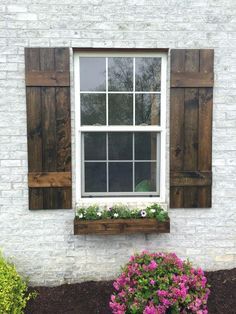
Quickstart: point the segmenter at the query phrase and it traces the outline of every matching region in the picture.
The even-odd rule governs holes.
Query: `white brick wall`
[[[113,278],[131,253],[144,249],[174,251],[182,257],[188,257],[203,268],[209,270],[236,267],[236,17],[236,0],[79,0],[1,0],[0,7],[0,234],[0,246],[6,255],[12,257],[21,273],[28,276],[32,284],[49,285],[93,279]],[[212,209],[170,210],[171,224],[171,233],[163,235],[106,236],[74,236],[72,231],[73,227],[73,211],[28,211],[27,166],[26,114],[24,80],[24,46],[52,47],[57,46],[84,47],[132,47],[207,48],[215,48],[214,122],[213,127],[213,205]]]

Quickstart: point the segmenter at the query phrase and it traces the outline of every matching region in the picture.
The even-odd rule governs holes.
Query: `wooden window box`
[[[74,235],[93,234],[107,235],[124,234],[129,234],[142,233],[146,234],[155,233],[170,233],[170,220],[163,222],[158,221],[155,219],[146,218],[136,219],[112,219],[90,220],[83,220],[75,218],[74,223]]]

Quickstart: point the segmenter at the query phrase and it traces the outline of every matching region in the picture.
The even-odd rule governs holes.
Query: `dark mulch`
[[[111,313],[108,305],[111,293],[113,292],[112,282],[100,281],[102,282],[90,282],[68,285],[64,285],[57,287],[38,287],[34,288],[38,293],[37,299],[29,302],[26,310],[26,314],[106,314]],[[231,270],[224,270],[206,273],[208,281],[211,286],[211,293],[208,304],[209,314],[236,314],[236,268]]]

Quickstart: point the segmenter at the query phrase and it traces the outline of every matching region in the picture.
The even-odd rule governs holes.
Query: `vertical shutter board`
[[[197,169],[197,165],[198,161],[197,157],[198,143],[198,89],[194,88],[185,89],[185,115],[184,119],[185,123],[184,138],[185,143],[184,156],[184,170],[193,170]],[[190,49],[185,51],[185,71],[190,72],[197,73],[199,70],[199,51],[194,49]],[[184,208],[192,208],[197,207],[198,189],[197,187],[184,187]]]
[[[209,72],[213,73],[214,69],[214,50],[212,49],[203,49],[201,50],[200,51],[200,72],[209,73]]]
[[[208,186],[204,187],[199,187],[198,194],[198,199],[199,207],[202,208],[211,208],[212,204],[212,191],[211,186]]]
[[[199,50],[193,49],[187,49],[189,50],[185,50],[185,72],[199,72],[200,61],[199,58]]]
[[[170,190],[170,208],[183,208],[184,206],[184,188],[182,187],[171,187]]]
[[[29,208],[33,210],[34,209],[42,209],[43,207],[43,188],[29,188]]]
[[[171,162],[171,170],[183,170],[184,145],[184,90],[182,89],[173,88],[171,92],[170,99],[171,105],[170,118],[171,122],[170,137],[170,148],[171,152],[170,156]]]
[[[198,89],[188,88],[190,89],[185,89],[184,110],[184,170],[196,170],[198,162]]]
[[[43,132],[43,171],[53,172],[57,170],[56,167],[56,145],[57,147],[56,138],[56,115],[55,110],[56,112],[55,95],[55,88],[51,87],[42,87],[42,110]],[[43,193],[43,207],[46,208],[52,209],[56,203],[58,193],[56,188],[44,188]]]
[[[211,161],[212,155],[211,151],[212,123],[212,105],[213,92],[212,87],[204,87],[213,85],[209,78],[213,76],[214,51],[208,49],[198,50],[194,49],[188,50],[188,49],[171,50],[171,75],[174,74],[171,80],[170,115],[170,168],[172,175],[176,172],[181,171],[187,171],[187,176],[192,175],[189,171],[192,171],[193,175],[206,171],[211,171]],[[198,184],[194,185],[174,186],[173,180],[173,186],[170,178],[170,207],[174,208],[178,208],[182,207],[186,208],[207,207],[211,207],[211,185],[200,185]],[[183,133],[182,139],[184,146],[182,161],[176,157],[176,138],[180,138]],[[181,109],[181,102],[184,103],[184,115],[183,124],[179,123],[172,117],[180,118],[175,112],[178,105]],[[184,98],[176,98],[177,93],[184,94]],[[182,75],[177,78],[181,81],[176,81],[178,71]],[[188,182],[195,182],[191,180]]]
[[[43,171],[45,172],[52,171],[56,171],[56,152],[57,148],[56,135],[56,113],[55,92],[55,88],[49,87],[42,87],[42,112],[43,146]]]
[[[170,97],[171,97],[170,101],[171,105],[170,116],[171,123],[170,136],[170,170],[183,170],[184,154],[184,90],[182,89],[172,88]],[[171,207],[183,207],[184,187],[171,187],[170,191]]]
[[[55,70],[55,58],[54,49],[52,48],[40,48],[40,70],[43,71],[50,71]]]
[[[35,112],[31,113],[35,106],[35,102],[32,98],[36,88],[39,92],[38,101],[41,117],[41,138],[41,154],[37,153],[38,146],[36,140],[33,139],[33,144],[28,143],[29,151],[29,163],[29,172],[58,172],[71,171],[71,167],[70,110],[70,94],[69,81],[64,79],[69,76],[69,49],[65,48],[25,48],[26,69],[27,97],[27,108],[28,124],[33,126],[33,122],[40,115]],[[60,209],[72,207],[72,198],[71,187],[39,187],[35,188],[29,188],[29,205],[30,209]],[[49,80],[49,73],[61,73],[62,77],[58,76],[55,81]],[[34,167],[37,160],[41,162],[41,167]],[[34,144],[36,153],[31,154]],[[31,124],[30,122],[30,115],[34,116]],[[31,134],[38,134],[35,130]]]
[[[25,69],[26,73],[32,71],[39,71],[40,69],[40,49],[38,48],[26,48],[25,51]]]
[[[199,91],[199,140],[198,163],[198,168],[202,170],[211,170],[212,166],[212,122],[213,100],[213,88],[200,88]],[[200,71],[206,73],[213,72],[214,68],[214,51],[209,49],[208,50],[200,50]],[[199,207],[203,207],[210,208],[212,205],[211,198],[212,200],[212,196],[211,186],[205,187],[198,187],[198,195]]]
[[[66,48],[55,48],[55,66],[58,71],[68,71],[69,73],[69,60],[68,49]]]
[[[56,125],[57,133],[56,131],[57,141],[57,171],[71,171],[71,144],[70,115],[70,110],[69,106],[70,100],[70,94],[68,88],[56,88]]]
[[[211,134],[212,128],[212,120],[213,98],[213,92],[212,88],[200,88],[199,91],[199,134],[198,136],[199,140],[198,161],[198,165],[199,169],[204,170],[211,170],[212,164],[212,138]]]
[[[171,72],[183,72],[185,67],[185,50],[181,49],[177,50],[173,50],[171,53]]]
[[[69,88],[65,87],[66,88],[61,87],[56,89],[55,95],[56,109],[56,140],[57,144],[56,151],[56,167],[57,171],[71,171],[71,139],[70,116],[70,92]],[[72,193],[71,188],[66,188],[62,189],[56,189],[57,197],[57,203],[56,208],[72,208]]]
[[[170,170],[183,170],[184,144],[184,89],[171,88],[170,103],[171,107],[170,114],[170,126],[171,124],[170,133]],[[171,55],[171,72],[183,72],[185,68],[185,49],[180,49],[178,50],[174,50]],[[175,208],[179,208],[183,207],[184,195],[184,187],[170,187],[170,207]]]
[[[185,99],[184,104],[185,108],[184,119],[185,124],[184,133],[184,170],[197,170],[198,158],[198,89],[194,88],[195,89],[189,88],[185,90]],[[184,208],[190,208],[197,207],[198,187],[194,187],[184,187]]]
[[[30,172],[42,171],[42,124],[41,117],[42,113],[41,102],[41,93],[40,88],[36,87],[28,88],[27,86],[26,90],[27,112],[27,129],[28,147],[28,151],[33,152],[28,155],[28,167]]]

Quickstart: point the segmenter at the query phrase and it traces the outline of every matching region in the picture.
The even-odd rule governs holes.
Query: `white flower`
[[[101,217],[100,216],[103,214],[101,212],[97,212],[97,216]]]
[[[145,210],[142,210],[140,213],[142,217],[146,217],[147,214]]]
[[[83,218],[83,214],[81,212],[79,215],[79,218]]]
[[[155,209],[151,209],[151,212],[154,213],[155,213],[156,210]]]
[[[115,213],[114,216],[116,218],[119,216],[118,213]]]

